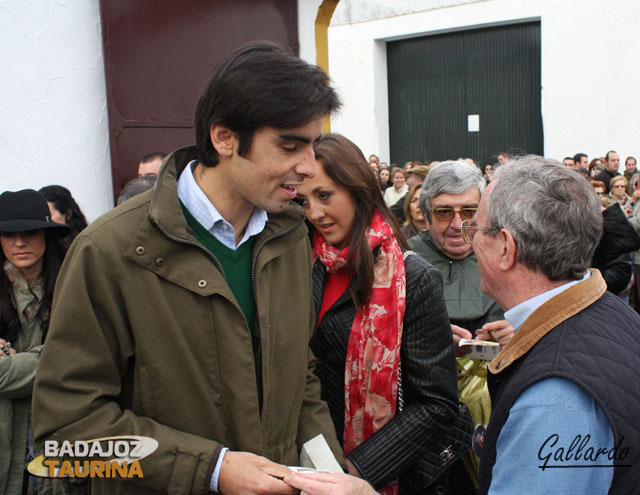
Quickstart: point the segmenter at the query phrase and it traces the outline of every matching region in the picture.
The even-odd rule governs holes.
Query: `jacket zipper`
[[[154,219],[151,219],[152,223],[166,236],[170,239],[174,241],[179,243],[196,247],[200,249],[206,253],[208,257],[212,260],[219,270],[228,285],[227,277],[223,267],[219,261],[213,253],[199,243],[191,241],[187,239],[181,238],[169,233],[166,229]]]
[[[258,309],[257,298],[256,282],[255,278],[258,255],[266,243],[289,233],[298,228],[304,219],[301,219],[287,228],[263,240],[257,248],[253,257],[251,271],[251,279],[252,293],[256,310]],[[261,337],[258,332],[254,332],[253,338],[254,356],[254,360],[260,416],[262,412],[263,394],[261,364],[262,366],[262,360]],[[223,277],[228,284],[227,278],[224,269],[219,261],[213,253],[199,243],[188,240],[174,235],[170,233],[160,224],[155,219],[151,219],[152,223],[166,236],[170,239],[179,243],[196,247],[204,251],[219,269]]]
[[[255,251],[251,268],[251,275],[252,293],[258,314],[257,292],[256,285],[256,274],[257,260],[260,252],[266,243],[272,240],[288,234],[298,228],[303,221],[302,217],[300,220],[287,228],[265,239],[260,243]],[[258,389],[259,409],[260,417],[262,413],[263,397],[262,374],[262,358],[261,335],[254,331],[255,367],[257,387]]]

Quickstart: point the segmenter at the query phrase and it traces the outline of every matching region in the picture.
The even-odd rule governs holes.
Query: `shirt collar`
[[[536,309],[543,305],[547,301],[571,287],[589,278],[591,273],[587,270],[585,274],[581,279],[572,281],[533,297],[517,305],[504,313],[505,318],[516,331]]]
[[[178,196],[194,218],[222,243],[234,249],[242,244],[252,236],[258,234],[264,230],[268,219],[267,213],[262,209],[255,207],[247,224],[244,235],[239,243],[235,246],[235,232],[232,225],[224,219],[202,190],[195,180],[193,173],[197,160],[192,160],[183,171],[178,180]]]

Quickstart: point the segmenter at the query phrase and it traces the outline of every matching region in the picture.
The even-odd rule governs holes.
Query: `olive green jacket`
[[[312,371],[316,363],[307,346],[314,326],[311,286],[310,248],[301,208],[294,204],[280,214],[270,214],[265,230],[257,236],[254,247],[252,279],[257,311],[254,340],[217,260],[196,240],[180,209],[177,193],[177,176],[195,156],[194,147],[177,150],[166,159],[154,189],[131,199],[96,221],[79,236],[70,249],[59,276],[49,333],[36,380],[33,402],[33,423],[36,440],[51,438],[74,440],[120,435],[144,435],[159,441],[158,450],[140,462],[145,478],[132,481],[92,480],[92,493],[136,493],[205,494],[222,445],[238,451],[249,451],[286,465],[297,465],[302,443],[323,432],[340,463],[344,462],[325,403],[320,400],[320,385]]]
[[[4,267],[0,266],[0,270],[11,273],[12,283],[12,300],[17,310],[21,328],[20,336],[16,342],[11,342],[17,354],[7,357],[0,357],[0,495],[21,495],[25,462],[31,395],[39,359],[42,339],[42,326],[48,316],[48,307],[44,304],[42,278],[35,282],[30,288],[18,270],[6,261]]]
[[[504,313],[495,301],[481,291],[480,286],[481,276],[477,266],[477,258],[473,253],[461,260],[452,260],[443,253],[433,241],[428,230],[424,230],[408,241],[410,248],[442,272],[445,302],[451,323],[466,329],[475,335],[475,331],[482,327],[485,323],[504,319]]]

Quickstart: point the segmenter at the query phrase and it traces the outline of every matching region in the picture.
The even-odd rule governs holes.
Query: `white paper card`
[[[479,132],[479,128],[480,126],[479,121],[479,117],[478,113],[473,115],[468,115],[468,132]]]
[[[320,434],[305,443],[300,454],[300,462],[301,466],[334,473],[342,473],[344,472],[337,460],[335,458],[323,435]]]

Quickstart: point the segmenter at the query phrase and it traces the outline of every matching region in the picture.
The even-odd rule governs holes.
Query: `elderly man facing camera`
[[[640,474],[640,401],[636,390],[640,378],[640,317],[617,297],[606,291],[606,285],[599,271],[587,269],[602,232],[602,217],[597,196],[586,181],[560,164],[537,157],[527,157],[501,167],[483,196],[474,219],[464,222],[462,229],[466,241],[471,242],[478,259],[482,290],[495,299],[506,312],[505,317],[516,329],[514,337],[489,366],[489,385],[492,401],[492,413],[483,441],[480,471],[480,493],[510,494],[525,490],[527,494],[636,493]]]
[[[463,160],[442,162],[431,169],[422,187],[420,198],[420,207],[429,225],[429,230],[424,230],[417,236],[409,240],[410,247],[438,269],[443,275],[445,301],[453,333],[454,343],[458,343],[461,338],[498,339],[501,345],[505,345],[513,334],[513,329],[504,319],[503,313],[495,301],[480,290],[480,274],[472,247],[464,242],[460,227],[463,221],[473,217],[478,207],[485,184],[480,170],[475,166]]]

